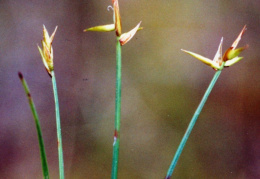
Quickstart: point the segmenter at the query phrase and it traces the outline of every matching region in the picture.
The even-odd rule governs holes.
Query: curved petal
[[[130,31],[121,35],[119,40],[121,45],[124,45],[125,44],[132,39],[132,38],[136,33],[139,29],[141,22],[139,22],[137,26]]]
[[[243,57],[238,57],[238,56],[234,58],[225,62],[225,67],[228,67],[233,65],[243,59]]]

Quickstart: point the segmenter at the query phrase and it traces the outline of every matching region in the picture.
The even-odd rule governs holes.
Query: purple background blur
[[[197,122],[177,165],[173,178],[204,178],[253,179],[260,178],[260,57],[260,1],[252,0],[245,1],[239,0],[197,0],[193,1],[119,0],[123,32],[130,30],[141,20],[143,28],[122,50],[122,108],[121,141],[119,168],[119,179],[155,179],[164,177],[179,143],[197,106],[214,74],[214,70],[179,50],[182,48],[195,52],[210,58],[214,57],[221,38],[224,37],[223,49],[227,49],[233,42],[245,24],[249,27],[238,46],[249,44],[250,48],[241,54],[245,59],[229,68],[224,69]],[[54,104],[51,80],[45,70],[36,44],[41,44],[43,23],[51,34],[57,24],[58,28],[53,44],[54,52],[54,66],[57,80],[61,114],[64,155],[65,161],[65,177],[71,179],[96,178],[110,178],[114,122],[115,66],[115,33],[82,32],[87,27],[112,23],[112,11],[107,11],[107,6],[111,5],[111,0],[59,1],[50,0],[42,1],[19,0],[21,1],[0,0],[0,97],[1,101],[0,112],[0,178],[16,179],[21,178],[42,178],[38,143],[35,126],[26,96],[16,72],[21,71],[28,82],[40,119],[44,139],[51,178],[58,178],[58,163]]]

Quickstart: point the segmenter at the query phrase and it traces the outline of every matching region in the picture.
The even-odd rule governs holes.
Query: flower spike
[[[57,30],[57,25],[54,31],[50,37],[48,33],[48,32],[44,25],[43,26],[43,40],[41,41],[42,43],[42,50],[38,45],[38,49],[42,58],[42,60],[47,71],[51,78],[51,73],[53,70],[53,51],[52,44],[55,34]]]
[[[238,57],[239,54],[248,47],[248,45],[235,49],[237,46],[240,40],[246,29],[246,27],[245,25],[237,38],[233,43],[231,46],[225,53],[222,58],[222,51],[223,37],[222,37],[217,51],[215,56],[213,60],[211,60],[198,54],[185,50],[181,49],[181,50],[190,55],[196,58],[201,61],[207,65],[211,66],[213,69],[218,70],[222,70],[223,66],[226,67],[230,66],[240,61],[244,57]],[[222,65],[223,61],[225,64]]]
[[[113,24],[102,26],[98,26],[90,28],[84,30],[84,32],[89,31],[99,31],[104,32],[111,31],[115,31],[116,39],[116,87],[115,92],[116,90],[115,97],[115,123],[113,149],[112,164],[111,179],[117,179],[118,173],[119,150],[120,127],[121,115],[121,103],[122,73],[122,55],[121,51],[122,45],[126,44],[136,33],[138,30],[143,29],[139,27],[141,22],[134,28],[128,32],[126,33],[122,33],[121,17],[120,14],[119,8],[119,4],[118,0],[112,0],[112,6],[108,6],[107,10],[113,9]]]
[[[141,22],[134,28],[128,32],[122,34],[121,16],[120,15],[119,8],[119,4],[118,0],[112,0],[113,8],[112,6],[108,6],[108,10],[112,9],[113,11],[113,18],[114,24],[103,25],[91,27],[83,30],[84,32],[91,31],[106,32],[115,31],[118,38],[120,42],[121,46],[127,43],[136,33],[138,31],[144,28],[140,27]]]

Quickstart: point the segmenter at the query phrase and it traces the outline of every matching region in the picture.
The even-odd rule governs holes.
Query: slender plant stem
[[[202,109],[208,98],[208,97],[212,90],[218,78],[221,73],[221,70],[218,70],[213,77],[213,78],[206,91],[200,103],[193,116],[185,133],[182,139],[180,144],[179,145],[174,157],[171,164],[169,168],[166,176],[165,179],[170,179],[175,168],[179,158],[186,143],[193,128]],[[222,66],[223,68],[224,64],[224,62]]]
[[[41,130],[39,119],[34,103],[30,93],[30,91],[26,81],[23,77],[22,73],[20,72],[19,71],[18,75],[21,81],[24,88],[26,94],[28,98],[29,104],[30,107],[33,115],[37,131],[39,145],[40,151],[41,161],[42,165],[43,177],[45,179],[49,179],[49,175],[47,159],[45,151],[44,143]]]
[[[120,128],[120,122],[121,104],[121,46],[119,41],[119,37],[117,38],[116,49],[116,92],[115,97],[115,129],[114,134],[113,153],[112,166],[111,179],[117,179],[118,169],[119,151],[119,146]]]
[[[64,168],[63,153],[62,142],[61,127],[60,116],[59,107],[58,96],[56,80],[54,71],[51,72],[52,76],[52,80],[54,96],[55,104],[56,118],[57,136],[58,151],[59,165],[59,169],[60,179],[64,179]]]

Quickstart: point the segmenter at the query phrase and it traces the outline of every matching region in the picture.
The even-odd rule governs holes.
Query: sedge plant
[[[43,26],[43,40],[41,41],[42,43],[42,49],[38,46],[39,51],[42,58],[45,68],[52,80],[54,97],[55,105],[56,119],[57,137],[58,151],[59,167],[59,171],[60,179],[64,179],[64,170],[63,151],[62,144],[61,125],[60,118],[59,105],[57,87],[56,80],[54,71],[53,60],[53,52],[52,43],[57,29],[57,25],[51,36],[49,36],[48,32],[44,25]]]
[[[89,28],[85,29],[84,32],[91,31],[106,32],[115,31],[116,37],[116,82],[115,103],[115,119],[114,128],[115,126],[114,132],[113,153],[112,162],[111,179],[116,179],[118,174],[119,149],[120,133],[120,129],[121,97],[121,46],[125,45],[136,33],[138,30],[142,29],[140,26],[141,22],[139,22],[137,26],[128,32],[126,33],[122,33],[121,18],[119,10],[119,4],[118,0],[112,0],[113,7],[111,6],[107,7],[113,9],[113,19],[114,23],[112,24],[96,26]]]
[[[43,178],[45,179],[49,179],[49,175],[47,159],[45,151],[44,142],[42,135],[41,127],[40,124],[38,115],[36,110],[35,105],[32,98],[29,88],[25,79],[24,78],[22,73],[20,72],[19,71],[18,75],[20,79],[24,89],[27,97],[28,99],[29,105],[33,115],[34,120],[36,127],[38,138],[40,153],[42,166]]]
[[[171,163],[166,176],[165,179],[170,179],[177,164],[179,158],[187,141],[192,130],[209,96],[214,86],[222,71],[224,67],[228,67],[236,63],[242,59],[244,57],[238,57],[239,54],[249,46],[247,44],[246,46],[236,49],[236,48],[240,40],[246,29],[246,25],[244,27],[240,33],[237,38],[233,43],[230,48],[227,49],[223,56],[222,57],[222,52],[223,36],[222,38],[215,56],[213,60],[211,60],[198,54],[185,50],[181,50],[194,57],[216,70],[215,74],[208,87],[202,99],[193,116],[183,137],[178,147],[174,157]]]

